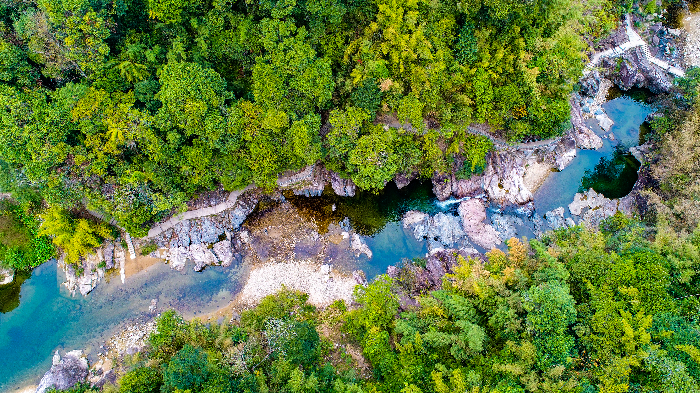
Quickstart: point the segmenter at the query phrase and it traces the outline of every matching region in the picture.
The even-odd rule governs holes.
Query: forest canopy
[[[135,235],[143,235],[149,225],[178,209],[197,192],[222,187],[230,191],[254,183],[269,190],[274,187],[279,173],[319,162],[367,190],[378,190],[399,173],[430,176],[436,172],[461,171],[466,156],[470,173],[479,167],[490,146],[486,138],[467,133],[471,123],[487,123],[495,133],[512,141],[548,138],[561,133],[568,125],[568,99],[585,63],[583,35],[595,38],[603,35],[625,8],[616,1],[531,0],[527,1],[481,0],[454,1],[340,0],[221,1],[141,0],[93,1],[42,0],[35,2],[7,1],[0,5],[0,155],[4,190],[68,209],[84,206],[106,214]]]

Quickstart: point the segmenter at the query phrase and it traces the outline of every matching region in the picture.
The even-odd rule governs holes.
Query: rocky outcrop
[[[15,271],[13,269],[9,268],[5,268],[0,266],[0,285],[4,285],[9,284],[13,282],[14,278]]]
[[[487,165],[483,175],[483,186],[490,200],[503,205],[508,204],[524,204],[532,200],[533,196],[530,190],[528,190],[524,183],[524,179],[526,160],[524,153],[516,150],[508,149],[490,152],[487,158]]]
[[[321,165],[315,164],[307,167],[299,172],[280,177],[277,182],[278,187],[282,190],[291,190],[295,195],[312,196],[321,196],[327,184],[330,184],[335,193],[340,196],[351,197],[355,195],[356,190],[356,186],[352,180],[343,178],[338,174],[332,171],[326,169]]]
[[[173,247],[157,252],[156,256],[166,260],[174,270],[182,271],[186,267],[187,261],[192,261],[194,265],[193,270],[200,271],[209,266],[220,266],[228,267],[235,263],[240,263],[242,260],[242,242],[239,236],[235,235],[230,239],[225,239],[212,244],[208,243],[200,243],[192,244],[187,247]]]
[[[78,383],[86,381],[88,374],[88,362],[80,349],[66,353],[62,358],[57,350],[54,356],[52,367],[43,376],[35,393],[43,393],[49,389],[66,390]]]
[[[394,181],[398,189],[400,189],[406,187],[412,181],[416,179],[418,175],[418,173],[416,172],[412,172],[408,174],[401,173],[397,174],[394,178]]]
[[[59,268],[63,269],[66,275],[66,280],[63,284],[74,296],[77,291],[84,296],[90,293],[97,285],[105,275],[106,271],[117,266],[122,266],[125,258],[125,251],[121,245],[121,242],[117,239],[116,241],[106,240],[100,248],[95,249],[93,253],[88,254],[78,265],[67,263],[63,257],[59,258],[58,263]]]
[[[471,258],[480,259],[484,257],[473,248],[464,248],[460,249],[441,249],[433,251],[426,256],[425,267],[420,267],[413,263],[405,263],[395,266],[389,266],[386,274],[395,279],[402,290],[408,293],[399,293],[400,302],[404,310],[417,305],[409,300],[412,296],[401,296],[404,295],[415,295],[442,288],[443,277],[447,274],[453,274],[455,266],[459,265],[459,258]]]
[[[571,121],[573,128],[572,135],[576,143],[576,147],[583,149],[597,149],[602,147],[603,145],[602,139],[589,128],[585,124],[579,101],[576,96],[572,96],[570,100],[571,112]]]
[[[235,234],[249,214],[255,209],[261,196],[259,191],[252,191],[241,194],[232,209],[225,210],[215,215],[181,221],[152,239],[155,244],[161,249],[156,256],[167,260],[171,267],[176,270],[184,269],[188,260],[193,261],[195,270],[200,271],[207,266],[216,265],[230,266],[235,262],[241,262],[241,238]],[[278,199],[283,199],[282,195],[277,195]]]
[[[461,218],[464,231],[474,243],[488,250],[502,243],[497,231],[490,225],[485,222],[487,218],[484,203],[478,199],[470,199],[460,203],[458,211]]]
[[[362,254],[366,255],[370,259],[372,258],[373,254],[369,248],[366,243],[357,233],[352,234],[351,246],[356,256],[360,256]]]
[[[627,215],[632,215],[634,212],[633,208],[634,204],[634,193],[619,199],[608,199],[591,188],[588,192],[576,194],[572,203],[568,207],[571,214],[581,218],[581,222],[587,226],[592,228],[596,227],[605,219],[612,216],[619,211]]]
[[[651,63],[644,53],[643,47],[636,47],[625,52],[616,58],[604,58],[601,62],[601,66],[609,71],[608,77],[618,86],[624,90],[628,90],[634,87],[642,88],[646,88],[656,94],[667,93],[673,88],[673,84],[666,72],[657,66]]]
[[[441,213],[431,216],[425,213],[417,211],[409,211],[404,216],[402,222],[404,229],[409,231],[419,241],[427,240],[427,246],[429,251],[447,248],[463,248],[471,246],[464,230],[457,216]]]
[[[576,148],[577,144],[573,137],[567,136],[560,141],[555,147],[554,151],[551,158],[554,160],[554,166],[560,171],[566,168],[574,159],[577,155]]]
[[[332,188],[337,195],[345,197],[351,197],[355,196],[356,190],[356,186],[351,179],[347,179],[341,178],[337,173],[330,171],[332,172],[328,172],[327,176],[329,179]]]

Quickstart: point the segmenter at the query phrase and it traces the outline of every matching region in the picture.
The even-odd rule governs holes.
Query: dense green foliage
[[[43,235],[39,227],[39,221],[32,213],[17,205],[5,200],[0,200],[0,266],[8,267],[19,270],[28,270],[39,265],[54,256],[54,249],[49,238]]]
[[[582,35],[602,37],[622,11],[617,0],[535,0],[526,2],[494,0],[440,1],[353,0],[215,1],[148,0],[107,2],[53,0],[25,2],[11,0],[0,5],[0,165],[3,171],[0,187],[18,199],[43,200],[66,209],[87,207],[105,214],[136,235],[143,235],[151,223],[177,211],[197,192],[222,186],[230,191],[253,182],[267,189],[274,188],[279,172],[321,162],[369,191],[379,189],[396,174],[418,172],[425,177],[437,172],[460,171],[464,177],[477,170],[489,146],[486,140],[464,132],[470,122],[486,123],[510,140],[552,137],[568,125],[568,98],[584,64]],[[372,123],[381,114],[380,126]]]
[[[102,244],[103,239],[112,237],[110,228],[103,223],[84,218],[74,219],[66,212],[57,207],[52,207],[40,216],[43,221],[38,233],[44,236],[50,236],[54,244],[62,249],[65,254],[65,258],[67,262],[76,264],[96,247]]]
[[[445,275],[441,289],[429,292],[417,291],[409,268],[396,279],[380,276],[367,286],[355,287],[356,306],[349,310],[340,301],[321,311],[306,303],[307,295],[285,290],[262,301],[257,307],[244,312],[236,323],[206,326],[197,321],[187,322],[170,310],[160,317],[147,357],[121,378],[120,392],[180,392],[188,389],[193,392],[415,392],[494,392],[694,392],[700,390],[700,322],[697,311],[700,306],[700,232],[679,236],[665,226],[654,229],[619,214],[603,222],[598,231],[578,227],[550,232],[538,241],[509,240],[507,253],[494,248],[483,260],[459,258],[453,274]]]

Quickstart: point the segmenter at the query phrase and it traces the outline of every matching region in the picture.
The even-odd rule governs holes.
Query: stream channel
[[[246,267],[211,267],[198,274],[189,268],[182,273],[171,270],[168,265],[158,263],[129,277],[123,285],[117,273],[107,277],[87,297],[71,296],[61,284],[66,276],[54,260],[37,267],[30,275],[19,277],[19,281],[0,288],[0,391],[10,391],[36,383],[50,366],[53,352],[84,349],[89,356],[99,351],[101,342],[115,332],[123,322],[148,317],[151,299],[158,299],[158,310],[174,308],[187,317],[208,313],[228,304],[242,286]],[[399,191],[392,181],[381,194],[360,193],[352,198],[343,198],[327,192],[320,197],[297,197],[287,194],[287,198],[305,216],[315,219],[321,233],[329,224],[344,221],[363,237],[373,254],[371,259],[359,259],[357,267],[365,271],[369,279],[385,272],[388,266],[399,263],[405,258],[424,257],[427,251],[426,241],[417,240],[402,227],[401,218],[408,210],[418,210],[431,214],[439,213],[456,214],[457,201],[437,202],[429,182],[414,182]],[[578,151],[578,156],[567,168],[550,176],[535,194],[535,208],[540,214],[561,206],[566,208],[580,188],[584,177],[593,179],[593,183],[618,193],[628,192],[635,180],[638,163],[625,153],[626,149],[638,144],[639,129],[651,108],[628,97],[619,97],[602,105],[615,124],[611,130],[616,140],[604,139],[604,147],[597,151]],[[519,236],[532,236],[527,222],[518,231]],[[489,215],[504,213],[495,208],[489,208]],[[593,129],[603,135],[597,124],[589,124]],[[615,146],[619,143],[624,146],[617,155]]]

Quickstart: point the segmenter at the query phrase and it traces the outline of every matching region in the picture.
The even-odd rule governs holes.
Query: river
[[[188,268],[182,273],[172,271],[167,265],[158,263],[130,277],[122,284],[118,274],[108,278],[86,297],[72,297],[61,284],[65,277],[54,260],[40,266],[23,282],[17,299],[19,285],[6,289],[7,299],[1,297],[0,335],[0,391],[12,390],[38,382],[42,373],[50,367],[52,354],[57,350],[85,349],[89,355],[99,352],[100,341],[112,334],[123,322],[149,316],[148,309],[152,299],[157,299],[158,309],[174,308],[187,317],[208,313],[228,304],[242,285],[245,267],[226,268],[216,267],[197,273]],[[359,258],[357,268],[363,269],[369,278],[385,272],[387,267],[407,259],[426,256],[426,242],[417,240],[405,231],[400,221],[404,213],[412,209],[432,214],[440,212],[456,214],[457,203],[439,203],[432,192],[430,183],[415,181],[399,191],[392,182],[379,194],[360,192],[354,198],[343,198],[328,192],[320,197],[298,197],[288,192],[285,196],[301,213],[318,223],[320,233],[331,224],[344,222],[363,237],[374,255],[372,259]],[[649,106],[627,97],[618,97],[603,105],[615,124],[611,130],[616,140],[604,139],[604,147],[597,151],[579,151],[576,159],[563,171],[552,174],[535,194],[536,211],[542,213],[560,206],[566,207],[581,187],[586,171],[592,173],[601,160],[612,160],[618,143],[625,149],[638,144],[640,125],[651,110]],[[623,183],[630,188],[636,179],[636,172],[630,175],[628,170]],[[518,228],[518,236],[531,235],[532,231],[527,224]],[[500,213],[498,209],[491,208],[489,215]]]

